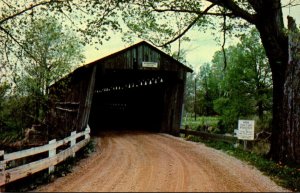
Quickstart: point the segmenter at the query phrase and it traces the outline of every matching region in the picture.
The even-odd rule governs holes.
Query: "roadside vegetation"
[[[271,73],[268,62],[262,46],[259,40],[259,35],[257,31],[253,29],[247,34],[241,36],[240,41],[237,45],[228,47],[225,51],[227,56],[227,66],[224,66],[224,56],[222,51],[215,52],[212,62],[202,65],[198,71],[188,76],[186,85],[185,106],[182,123],[182,128],[198,131],[202,131],[214,134],[234,135],[234,130],[238,128],[238,119],[254,120],[255,122],[255,141],[248,141],[246,146],[244,147],[243,141],[237,139],[236,143],[228,143],[214,140],[210,140],[190,135],[188,136],[180,135],[188,140],[205,143],[209,147],[221,150],[254,166],[265,174],[269,176],[278,184],[293,191],[300,191],[300,169],[298,165],[273,161],[268,155],[271,144],[270,135],[272,131],[272,91],[273,87]],[[257,133],[267,134],[258,140]]]
[[[255,167],[266,175],[270,177],[274,182],[283,187],[296,192],[300,191],[300,170],[299,165],[295,165],[291,166],[281,163],[277,163],[269,159],[264,155],[257,154],[251,151],[246,151],[242,149],[242,145],[237,148],[232,144],[227,143],[219,141],[204,140],[199,137],[193,136],[187,136],[186,140],[190,140],[191,141],[204,143],[206,146],[214,148],[222,151],[241,160],[246,162],[251,165],[255,166]]]
[[[219,133],[218,127],[217,123],[218,124],[220,117],[218,116],[197,116],[196,119],[192,116],[185,116],[187,117],[183,117],[182,124],[183,126],[187,125],[189,129],[197,131],[206,131],[215,133]]]
[[[188,75],[187,80],[185,98],[185,110],[183,115],[183,119],[187,125],[194,129],[198,130],[205,125],[216,133],[233,133],[234,129],[237,129],[237,124],[239,119],[251,119],[256,121],[256,132],[272,130],[271,126],[272,118],[271,114],[272,104],[272,80],[270,68],[263,48],[260,42],[258,33],[254,28],[248,33],[240,36],[240,41],[237,45],[228,47],[225,51],[226,55],[227,65],[224,64],[224,55],[222,51],[217,51],[214,56],[211,62],[203,65],[193,74]],[[195,121],[200,120],[200,125],[195,125],[192,116]]]
[[[15,47],[6,52],[6,56],[12,58],[5,64],[5,73],[0,80],[0,149],[5,148],[8,152],[7,145],[20,140],[24,137],[25,130],[31,128],[34,124],[44,128],[39,131],[44,135],[47,135],[47,125],[45,125],[45,119],[49,104],[48,99],[49,90],[48,89],[50,85],[74,69],[75,65],[81,62],[83,58],[82,51],[82,46],[77,37],[66,29],[52,17],[46,17],[32,21],[24,33],[24,40],[20,41],[21,48]]]
[[[194,74],[190,74],[187,78],[185,97],[185,105],[183,117],[182,127],[198,131],[208,132],[214,134],[219,134],[234,135],[234,130],[238,129],[238,120],[242,119],[255,121],[255,139],[261,139],[256,143],[248,143],[252,151],[261,154],[267,154],[270,150],[270,137],[272,129],[272,93],[273,89],[271,71],[262,44],[260,43],[259,34],[254,28],[247,33],[240,36],[240,42],[225,49],[227,65],[224,64],[224,54],[221,50],[216,52],[211,62],[203,65]]]

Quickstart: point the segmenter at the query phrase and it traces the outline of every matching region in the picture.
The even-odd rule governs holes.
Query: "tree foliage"
[[[25,33],[26,40],[23,44],[27,51],[22,55],[29,59],[27,63],[22,65],[26,74],[23,78],[27,77],[28,82],[36,82],[30,85],[32,86],[35,85],[39,90],[40,94],[48,94],[47,89],[50,85],[72,70],[77,65],[83,61],[84,57],[82,54],[83,48],[76,36],[72,34],[69,30],[63,29],[61,25],[51,18],[44,18],[36,21],[32,23],[30,27]]]
[[[198,84],[197,89],[197,103],[196,114],[208,116],[218,114],[222,116],[222,123],[227,129],[227,131],[232,131],[236,128],[238,119],[241,118],[249,118],[257,115],[261,121],[270,113],[272,105],[272,82],[270,68],[263,48],[259,40],[259,35],[256,30],[252,30],[251,33],[241,36],[239,43],[226,49],[228,63],[226,68],[224,69],[223,51],[217,51],[214,56],[211,64],[205,64],[201,66],[198,75],[196,76]]]
[[[117,18],[117,8],[120,2],[112,0],[105,1],[89,0],[83,0],[81,1],[73,0],[13,0],[9,1],[1,0],[0,3],[0,41],[1,43],[0,56],[2,60],[0,64],[0,69],[2,69],[4,73],[2,74],[7,74],[7,70],[4,69],[11,63],[14,63],[16,53],[18,53],[19,48],[26,52],[26,48],[22,46],[22,43],[25,39],[25,33],[30,28],[32,21],[47,17],[51,17],[64,24],[64,27],[76,34],[79,40],[84,44],[101,43],[105,40],[108,40],[110,36],[110,29],[115,30],[121,30]]]
[[[16,62],[10,70],[11,76],[14,83],[11,87],[11,94],[3,98],[5,109],[1,110],[2,120],[9,128],[21,128],[28,127],[34,123],[42,123],[47,107],[47,103],[48,87],[53,83],[71,71],[77,65],[83,60],[82,50],[82,46],[76,37],[71,32],[66,29],[63,29],[62,25],[53,18],[43,18],[31,22],[30,26],[25,31],[25,39],[20,43],[23,49],[14,48],[19,51],[15,54]],[[10,120],[13,112],[15,121]]]

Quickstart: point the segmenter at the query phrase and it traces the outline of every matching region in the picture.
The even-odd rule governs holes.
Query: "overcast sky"
[[[188,64],[192,65],[194,70],[197,71],[201,65],[207,62],[210,62],[215,51],[222,49],[216,42],[210,32],[205,32],[207,33],[197,31],[192,29],[189,33],[191,40],[190,42],[186,42],[182,45],[183,49],[187,50],[186,60]],[[107,42],[104,42],[102,46],[98,46],[99,50],[95,50],[95,46],[86,46],[85,50],[85,54],[86,58],[85,64],[89,63],[105,56],[113,53],[123,49],[129,46],[129,45],[121,41],[121,34],[113,34],[111,39]],[[300,6],[296,6],[298,7],[283,8],[285,24],[287,19],[287,14],[295,18],[298,25],[300,24]],[[232,40],[226,45],[232,44],[236,41]],[[288,0],[283,0],[283,2],[290,1]],[[136,43],[142,40],[137,40]]]

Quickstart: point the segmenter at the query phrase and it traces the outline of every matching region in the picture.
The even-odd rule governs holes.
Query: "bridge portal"
[[[177,133],[180,126],[183,102],[184,90],[187,72],[192,72],[192,70],[170,56],[146,42],[143,41],[137,44],[81,67],[51,86],[50,90],[51,106],[51,110],[47,120],[53,124],[53,133],[63,133],[67,129],[79,131],[89,124],[93,132],[98,132],[110,130],[144,130],[156,132]]]

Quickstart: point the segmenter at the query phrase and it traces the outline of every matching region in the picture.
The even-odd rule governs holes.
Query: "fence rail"
[[[218,134],[213,134],[205,132],[199,131],[190,130],[184,129],[180,129],[180,133],[182,133],[186,135],[186,136],[188,135],[192,135],[200,137],[206,139],[210,139],[222,141],[230,143],[236,142],[237,141],[237,137],[229,136]]]
[[[0,151],[0,187],[4,185],[14,181],[25,177],[40,171],[48,168],[49,173],[54,171],[55,165],[63,161],[67,158],[71,156],[75,156],[75,153],[83,147],[89,142],[90,138],[90,129],[88,125],[84,132],[77,133],[75,131],[71,133],[71,136],[67,137],[60,141],[56,141],[56,139],[52,140],[46,145],[38,147],[31,148],[26,150],[5,154],[4,151]],[[40,160],[36,161],[30,163],[6,170],[6,166],[8,162],[27,157],[38,154],[42,153],[44,152],[48,152],[48,157]],[[57,148],[63,145],[67,145],[70,141],[70,147],[58,153],[55,152]],[[76,139],[83,136],[85,138],[76,144]]]

